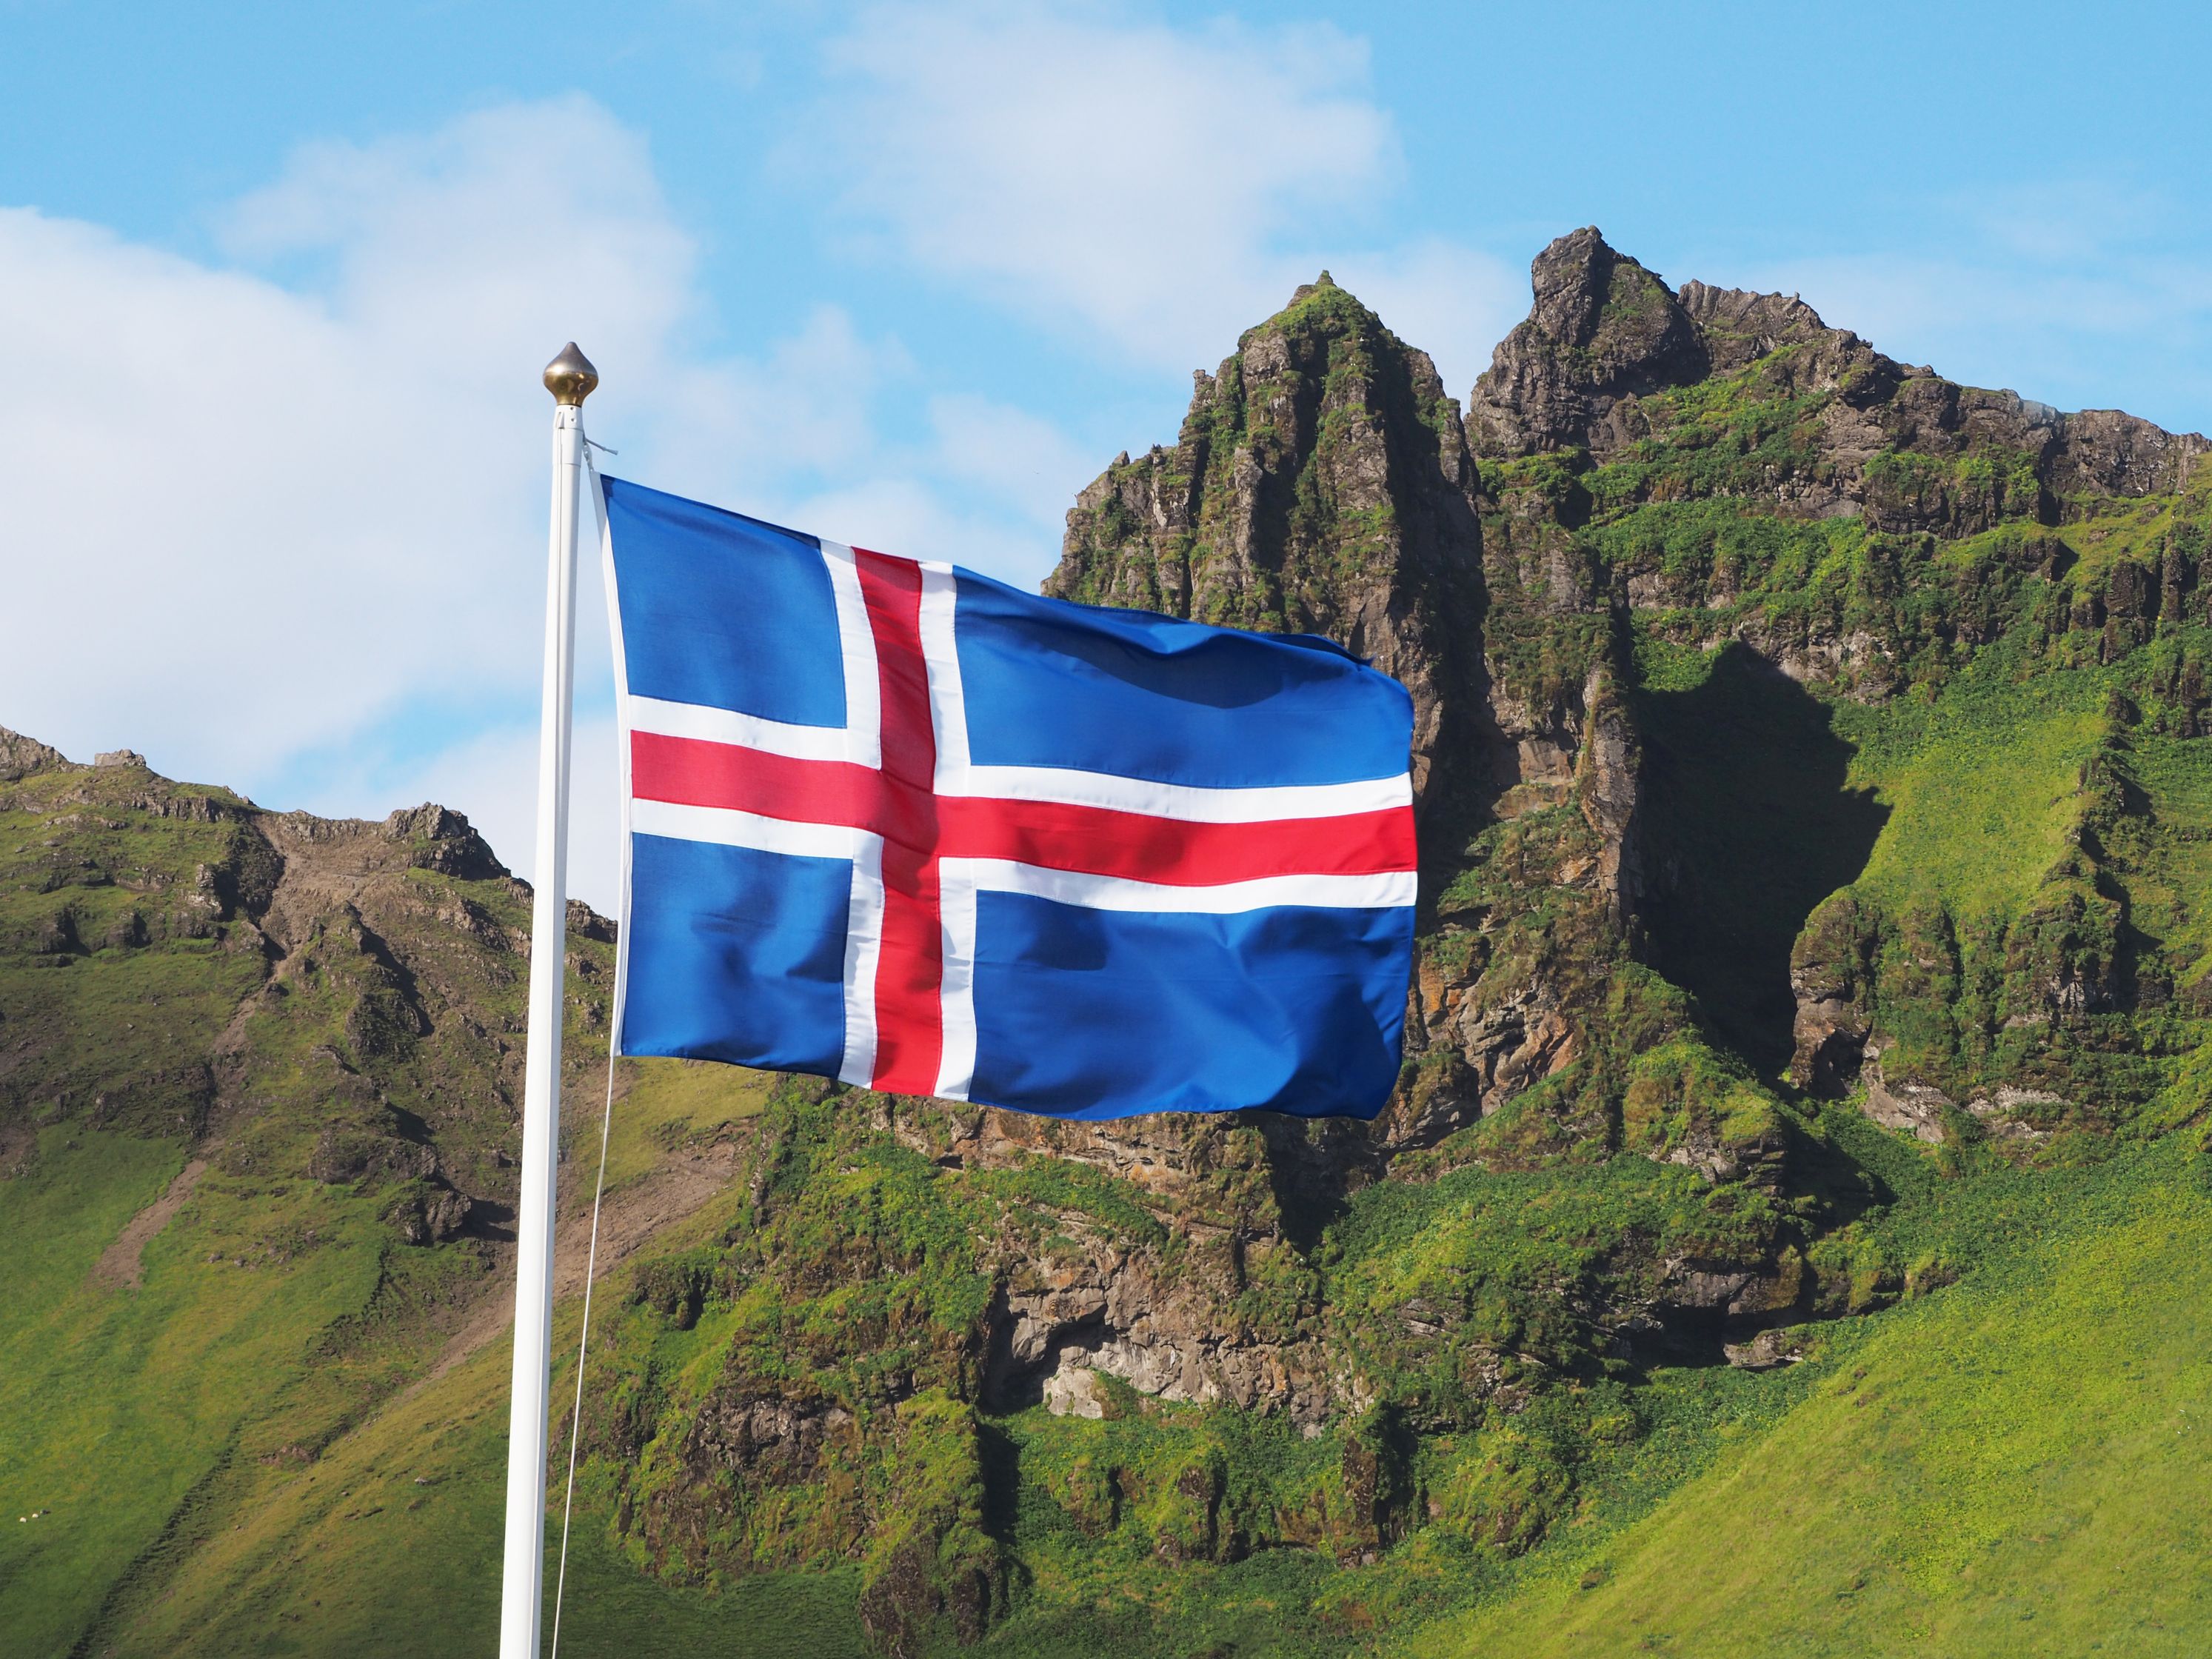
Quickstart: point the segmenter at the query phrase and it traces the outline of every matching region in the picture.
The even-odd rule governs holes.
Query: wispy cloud
[[[927,412],[935,442],[930,463],[939,476],[965,479],[1019,507],[1034,525],[1057,527],[1079,490],[1099,471],[1104,458],[1079,448],[1054,423],[1029,412],[975,396],[954,395],[933,398]]]
[[[950,467],[942,433],[894,444],[875,412],[914,373],[904,350],[823,306],[747,356],[706,357],[690,348],[708,318],[691,240],[663,199],[643,138],[590,100],[575,97],[483,110],[434,131],[364,146],[316,144],[223,216],[221,267],[136,245],[98,227],[21,210],[0,210],[0,352],[11,366],[0,442],[10,457],[10,611],[21,645],[0,657],[0,720],[78,754],[127,744],[173,774],[235,783],[280,803],[374,814],[434,793],[490,824],[501,854],[526,866],[550,405],[535,371],[571,335],[605,371],[590,424],[624,451],[618,467],[655,483],[810,525],[903,551],[944,552],[1034,577],[1051,545],[1037,472],[1065,477],[1066,450],[1042,420],[973,403],[945,405],[963,444],[964,471]],[[611,847],[584,842],[576,881],[598,902],[612,898]],[[605,648],[587,580],[584,684]]]
[[[833,93],[785,154],[786,165],[832,182],[848,228],[879,256],[960,285],[1103,356],[1170,371],[1212,364],[1325,264],[1389,306],[1385,319],[1472,377],[1496,337],[1472,343],[1496,320],[1500,266],[1483,254],[1437,241],[1376,248],[1373,229],[1404,172],[1395,123],[1371,95],[1366,43],[1326,23],[1261,27],[1225,20],[1187,27],[1125,18],[1091,6],[954,3],[871,8],[826,49]]]
[[[1053,328],[1102,331],[1115,349],[1172,368],[1221,353],[1224,342],[1287,295],[1278,240],[1318,212],[1345,213],[1395,177],[1399,155],[1391,121],[1368,97],[1366,46],[1325,24],[1261,29],[1224,21],[1192,30],[1121,21],[1090,8],[980,3],[872,8],[827,49],[834,94],[790,155],[796,166],[828,159],[854,222],[882,235],[894,257],[966,283]]]

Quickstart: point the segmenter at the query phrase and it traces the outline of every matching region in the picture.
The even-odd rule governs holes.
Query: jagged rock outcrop
[[[1338,1392],[1322,1346],[1296,1328],[1237,1312],[1238,1299],[1255,1284],[1310,1278],[1295,1241],[1304,1218],[1351,1182],[1371,1179],[1381,1165],[1360,1125],[1233,1120],[1175,1115],[1097,1125],[985,1109],[907,1109],[885,1101],[876,1115],[878,1127],[939,1167],[1020,1172],[1044,1158],[1098,1171],[1170,1221],[1168,1231],[1135,1237],[1078,1215],[1063,1218],[1061,1230],[1080,1249],[1042,1263],[1017,1249],[991,1262],[994,1297],[976,1334],[981,1400],[1000,1409],[1042,1401],[1079,1410],[1095,1397],[1091,1373],[1118,1378],[1148,1396],[1192,1403],[1224,1402],[1314,1426],[1329,1416]]]
[[[1552,242],[1533,263],[1533,310],[1498,346],[1492,368],[1477,383],[1467,409],[1472,443],[1478,453],[1517,457],[1577,447],[1603,453],[1630,440],[1630,429],[1613,422],[1614,410],[1625,399],[1704,380],[1714,365],[1701,331],[1663,282],[1633,259],[1616,253],[1595,228],[1585,228]]]
[[[1814,423],[1802,467],[1771,468],[1762,487],[1779,510],[1802,515],[1863,514],[1886,529],[1970,533],[2019,515],[2055,521],[2068,499],[2086,495],[2136,497],[2179,489],[2208,442],[2112,410],[2066,415],[2009,392],[1968,388],[1887,357],[1850,331],[1828,326],[1801,298],[1685,283],[1678,292],[1589,227],[1551,243],[1533,263],[1533,311],[1501,343],[1469,398],[1466,428],[1475,454],[1513,458],[1577,450],[1602,464],[1660,432],[1649,402],[1656,396],[1766,366],[1765,392],[1819,404],[1799,413]],[[1925,460],[1997,455],[2011,465],[1965,477],[1924,466],[1875,465],[1905,452]]]
[[[0,726],[0,782],[13,781],[35,771],[68,763],[59,751],[16,732]]]
[[[1611,720],[1592,719],[1590,685],[1636,681],[1619,653],[1625,637],[1670,638],[1707,650],[1730,640],[1798,683],[1869,704],[1934,682],[1982,645],[2027,628],[2088,641],[2094,660],[2111,665],[2162,638],[2173,641],[2155,690],[2166,727],[2186,738],[2205,729],[2203,667],[2181,632],[2209,616],[2198,582],[2206,532],[2186,487],[2207,443],[2111,410],[2063,414],[2005,391],[1972,389],[1892,360],[1793,297],[1665,283],[1586,229],[1556,241],[1534,261],[1532,314],[1504,341],[1468,402],[1469,444],[1483,467],[1486,654],[1498,709],[1551,709],[1579,758],[1571,793],[1605,842],[1603,884],[1638,955],[1676,972],[1692,896],[1680,851],[1650,811],[1650,767],[1603,765],[1608,755],[1639,754],[1640,696]],[[1990,927],[1845,891],[1808,919],[1789,966],[1796,1011],[1790,1075],[1816,1093],[1861,1089],[1877,1114],[1936,1135],[1941,1103],[1998,1085],[2080,1097],[2085,1066],[2112,1088],[2145,1089],[2154,1067],[2083,1053],[2135,1047],[2126,1012],[2165,981],[2140,983],[2124,864],[2100,852],[2103,835],[2130,836],[2124,754],[2106,765],[2123,783],[2098,793],[2085,776],[2080,849],[2052,866],[2033,902]],[[1783,592],[1773,567],[1747,551],[1752,522],[1765,523],[1768,546],[1841,547],[1822,524],[1846,524],[1863,564],[1849,592]],[[1559,761],[1524,741],[1528,777],[1559,792]],[[1977,538],[1989,549],[1941,577],[1937,550]],[[2115,557],[2098,552],[2133,522],[2153,529]],[[1572,655],[1576,615],[1593,618]]]
[[[1329,635],[1406,684],[1415,702],[1414,769],[1417,790],[1429,796],[1438,757],[1468,750],[1480,656],[1468,649],[1481,604],[1475,483],[1458,412],[1426,355],[1405,344],[1324,272],[1276,317],[1247,332],[1213,376],[1200,373],[1177,444],[1131,459],[1126,453],[1079,495],[1048,593],[1249,628]]]

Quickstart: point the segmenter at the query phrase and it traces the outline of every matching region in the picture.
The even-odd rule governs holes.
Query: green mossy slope
[[[369,1204],[326,1205],[287,1194],[264,1194],[233,1204],[198,1194],[144,1251],[143,1285],[104,1282],[94,1267],[134,1211],[156,1197],[183,1161],[170,1145],[59,1127],[45,1131],[40,1161],[23,1176],[0,1186],[0,1235],[15,1240],[0,1313],[0,1501],[48,1512],[0,1537],[0,1626],[21,1633],[29,1652],[64,1651],[114,1595],[118,1570],[159,1558],[241,1452],[241,1436],[315,1395],[330,1407],[359,1386],[362,1357],[334,1355],[313,1368],[319,1340],[341,1319],[371,1304],[380,1282],[380,1230]],[[263,1240],[291,1235],[305,1241],[300,1260],[272,1270]]]
[[[1012,1607],[977,1652],[1008,1656],[1223,1651],[1251,1659],[1380,1653],[1995,1654],[2195,1653],[2212,1633],[2212,1601],[2195,1568],[2212,1539],[2197,1497],[2212,1479],[2202,1426],[2212,1418],[2212,1271],[2198,1245],[2212,1224],[2204,1157],[2185,1136],[2069,1171],[2023,1172],[1991,1158],[1947,1176],[1936,1157],[1843,1115],[1832,1125],[1882,1170],[1898,1200],[1864,1224],[1937,1288],[1875,1320],[1832,1326],[1802,1365],[1780,1374],[1661,1372],[1611,1408],[1641,1413],[1638,1434],[1608,1440],[1601,1391],[1576,1422],[1522,1421],[1510,1432],[1524,1447],[1556,1431],[1585,1464],[1584,1493],[1549,1539],[1523,1556],[1421,1534],[1366,1568],[1297,1547],[1222,1564],[1163,1546],[1207,1522],[1178,1497],[1182,1469],[1227,1471],[1224,1516],[1250,1501],[1330,1483],[1343,1453],[1228,1412],[1154,1407],[1131,1394],[1102,1422],[1022,1411],[987,1426],[1012,1509],[992,1522],[1024,1562]],[[262,1464],[209,1507],[198,1549],[103,1646],[132,1654],[411,1655],[434,1641],[488,1642],[494,1617],[507,1353],[496,1342],[374,1415],[309,1468]],[[572,1559],[563,1648],[580,1656],[626,1651],[640,1634],[698,1655],[861,1654],[858,1571],[757,1574],[678,1588],[641,1574],[612,1540],[607,1491],[587,1474]],[[66,1522],[10,1565],[11,1589],[69,1568]],[[101,1504],[91,1491],[68,1494],[9,1542]],[[1458,1502],[1447,1462],[1430,1462],[1423,1485],[1447,1511]],[[84,1264],[55,1255],[40,1277],[69,1285]],[[1499,1466],[1540,1492],[1542,1459]],[[558,1340],[572,1341],[577,1308],[564,1303]]]
[[[487,1346],[337,1442],[313,1468],[268,1470],[232,1498],[204,1544],[105,1647],[117,1656],[314,1655],[339,1659],[402,1659],[431,1651],[487,1651],[496,1643],[510,1349],[502,1340]],[[768,1575],[735,1581],[712,1593],[670,1586],[638,1573],[610,1544],[606,1515],[586,1498],[573,1533],[560,1649],[581,1659],[623,1659],[640,1645],[710,1659],[761,1659],[796,1653],[851,1659],[863,1656],[855,1572]],[[562,1307],[555,1343],[573,1352],[580,1307],[573,1300]],[[552,1617],[552,1565],[557,1559],[557,1499],[549,1517],[547,1629]],[[574,1374],[564,1360],[555,1389]]]
[[[2212,1646],[2212,1521],[2203,1499],[2212,1484],[2212,1209],[2203,1155],[2167,1147],[2045,1188],[1997,1226],[2009,1247],[1956,1285],[1861,1329],[1838,1328],[1793,1381],[1804,1397],[1772,1423],[1727,1441],[1711,1465],[1633,1524],[1561,1537],[1555,1561],[1508,1600],[1403,1644],[1419,1654],[1766,1656],[2196,1655]]]

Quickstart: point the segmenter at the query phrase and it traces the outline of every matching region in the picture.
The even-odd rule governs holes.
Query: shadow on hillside
[[[981,1522],[984,1531],[1000,1543],[1011,1546],[1015,1540],[1021,1474],[1019,1445],[1000,1425],[987,1418],[977,1419],[977,1451],[982,1490]]]
[[[1352,1188],[1379,1172],[1381,1167],[1370,1124],[1349,1119],[1312,1119],[1257,1110],[1239,1115],[1259,1131],[1268,1146],[1267,1171],[1284,1237],[1309,1258],[1318,1247],[1328,1226],[1346,1213]]]
[[[1649,781],[1643,823],[1648,892],[1643,908],[1656,968],[1695,994],[1717,1031],[1766,1073],[1779,1073],[1790,1059],[1794,1002],[1788,979],[1791,946],[1814,906],[1863,872],[1889,810],[1845,782],[1853,747],[1833,731],[1830,708],[1743,645],[1724,649],[1703,684],[1686,692],[1646,691],[1638,697]]]

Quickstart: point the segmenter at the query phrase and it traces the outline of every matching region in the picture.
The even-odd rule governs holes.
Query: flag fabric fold
[[[1076,1119],[1255,1108],[1371,1118],[1396,1080],[1411,962],[1416,861],[1408,759],[1413,712],[1405,689],[1324,639],[1255,634],[1034,596],[957,568],[848,548],[614,479],[601,480],[624,776],[625,878],[617,1050],[817,1073],[892,1093],[939,1096]]]

